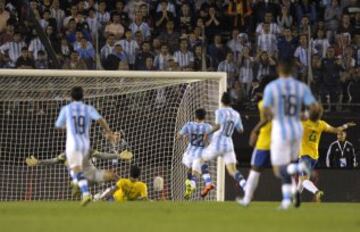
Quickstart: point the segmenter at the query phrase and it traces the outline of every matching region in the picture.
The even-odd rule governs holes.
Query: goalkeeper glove
[[[27,166],[32,167],[38,165],[39,162],[38,159],[36,159],[34,155],[30,155],[32,156],[26,158],[25,161],[27,165]]]

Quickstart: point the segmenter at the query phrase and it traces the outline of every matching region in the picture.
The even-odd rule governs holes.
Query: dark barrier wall
[[[360,202],[360,170],[350,170],[322,169],[314,172],[314,176],[313,180],[318,187],[325,192],[324,199],[325,202]],[[261,175],[257,191],[255,193],[254,201],[280,201],[281,197],[280,180],[276,179],[273,174],[271,169],[267,169]],[[236,196],[243,196],[243,194],[230,176],[226,175],[226,179],[225,181],[226,185],[225,200],[234,200]],[[312,201],[313,195],[305,190],[304,191],[301,198],[305,201]],[[247,177],[249,170],[248,168],[241,168],[240,171]]]
[[[245,132],[240,135],[235,132],[233,138],[235,149],[240,166],[248,167],[251,159],[252,149],[248,144],[249,135],[253,127],[255,126],[259,119],[257,115],[258,114],[242,112],[240,112],[244,126]],[[348,130],[348,139],[354,146],[357,151],[357,156],[359,161],[360,141],[360,116],[356,117],[354,114],[346,113],[333,113],[330,115],[325,115],[324,120],[333,126],[339,126],[347,122],[351,121],[356,122],[358,126]],[[331,134],[323,133],[319,148],[320,156],[318,167],[325,167],[326,153],[329,146],[332,142],[336,140],[336,135]]]

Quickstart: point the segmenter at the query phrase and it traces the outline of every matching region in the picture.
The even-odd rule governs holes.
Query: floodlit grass
[[[214,202],[130,202],[122,204],[99,202],[91,204],[84,208],[79,206],[79,202],[2,202],[0,206],[0,232],[30,232],[73,231],[102,232],[113,231],[126,232],[130,231],[149,232],[172,232],[181,231],[185,232],[196,231],[216,232],[239,231],[243,232],[254,231],[261,232],[284,231],[343,231],[347,232],[360,231],[360,204],[354,203],[324,203],[320,204],[312,203],[304,203],[300,209],[292,209],[285,212],[277,210],[278,202],[256,202],[246,209],[233,202],[218,203]]]

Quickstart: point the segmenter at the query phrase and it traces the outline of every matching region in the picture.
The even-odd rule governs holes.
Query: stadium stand
[[[176,0],[73,0],[14,1],[2,0],[0,4],[0,68],[30,68],[43,69],[52,68],[75,69],[145,70],[222,71],[228,72],[228,84],[235,104],[239,106],[251,100],[258,85],[264,76],[275,73],[275,65],[279,59],[297,58],[298,77],[310,85],[318,98],[324,103],[332,103],[336,106],[340,103],[360,103],[360,94],[358,88],[360,77],[360,2],[355,0],[322,0],[318,1],[304,0]],[[52,49],[47,46],[35,26],[34,21],[28,18],[33,15],[51,44]],[[338,111],[345,108],[328,106],[327,110]],[[57,62],[52,59],[50,50],[54,51]]]

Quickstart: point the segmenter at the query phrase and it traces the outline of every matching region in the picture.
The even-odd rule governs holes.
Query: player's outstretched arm
[[[119,152],[108,153],[110,152],[100,152],[96,150],[92,151],[92,157],[93,157],[105,160],[113,159],[130,160],[133,158],[133,153],[127,149],[126,149],[121,152],[117,153]]]
[[[351,127],[357,126],[355,125],[357,124],[353,122],[349,122],[342,125],[343,126],[335,127],[329,126],[326,128],[326,132],[330,133],[335,134],[339,133]]]
[[[37,159],[34,155],[32,155],[26,158],[25,161],[27,165],[27,166],[32,167],[40,165],[52,165],[60,163],[63,163],[65,160],[65,155],[66,154],[62,153],[60,155],[54,158],[49,159],[45,159],[41,160]]]

